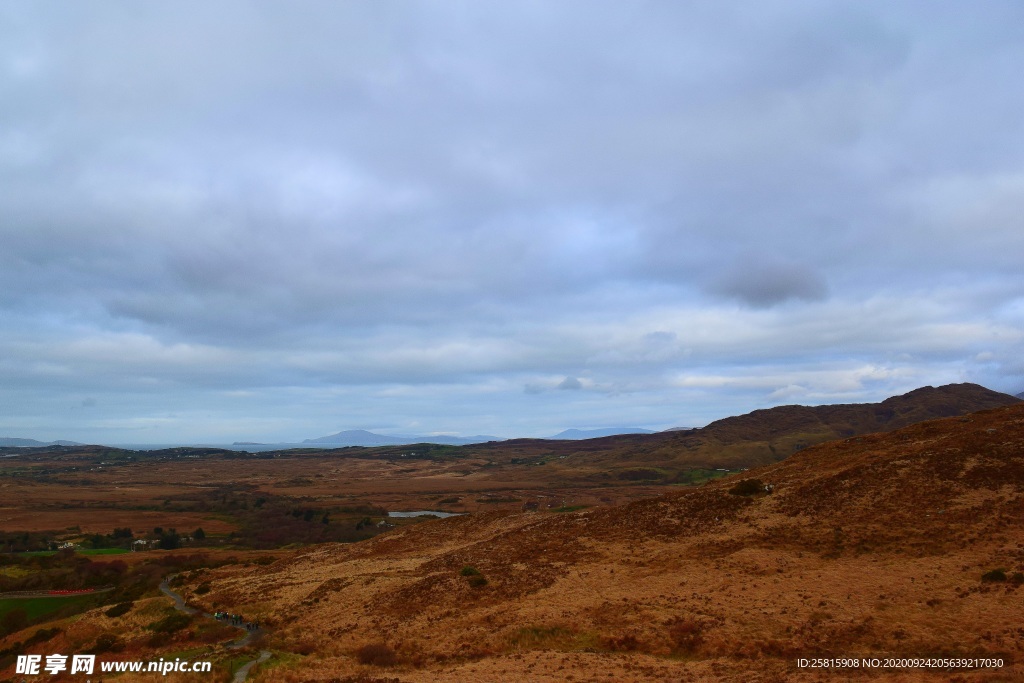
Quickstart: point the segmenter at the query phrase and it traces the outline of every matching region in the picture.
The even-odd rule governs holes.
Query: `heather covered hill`
[[[962,415],[976,411],[1019,403],[1014,397],[974,384],[965,383],[934,387],[928,386],[873,404],[842,404],[811,407],[795,405],[762,410],[713,422],[691,436],[678,435],[679,442],[690,445],[696,437],[710,444],[718,444],[726,452],[744,453],[749,457],[756,453],[767,462],[777,461],[809,445],[840,438],[893,430],[927,420]]]
[[[221,569],[201,575],[211,589],[200,601],[263,616],[273,628],[273,647],[309,653],[285,667],[265,671],[256,681],[319,681],[348,676],[384,676],[400,682],[474,680],[565,681],[569,669],[580,680],[833,680],[831,673],[794,669],[796,656],[982,656],[1003,659],[1002,669],[969,671],[873,671],[872,680],[1010,680],[1024,675],[1024,631],[1019,629],[1024,563],[1024,405],[1014,405],[810,447],[782,462],[697,488],[623,506],[566,513],[500,513],[452,518],[395,531],[359,545],[327,545],[269,566]]]
[[[570,443],[529,440],[517,440],[470,448],[471,452],[497,456],[512,454],[520,458],[538,454],[567,455],[564,463],[553,463],[562,476],[569,477],[588,471],[594,474],[609,473],[614,477],[623,476],[623,468],[647,467],[654,473],[651,478],[666,481],[681,480],[690,468],[717,468],[740,469],[777,462],[808,446],[835,439],[897,429],[925,420],[962,415],[976,411],[1020,403],[1015,397],[972,384],[965,383],[934,387],[927,386],[877,403],[828,405],[810,407],[796,405],[775,407],[715,421],[703,428],[644,435],[621,435]],[[526,477],[557,477],[551,472],[529,472]]]

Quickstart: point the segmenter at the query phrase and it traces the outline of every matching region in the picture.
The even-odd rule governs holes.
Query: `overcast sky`
[[[699,426],[717,418],[775,405],[874,401],[924,385],[969,381],[1014,394],[1024,389],[1024,11],[1021,2],[797,2],[569,2],[14,2],[0,3],[0,436],[116,443],[268,441],[304,439],[356,427],[386,432],[543,436],[566,428]]]

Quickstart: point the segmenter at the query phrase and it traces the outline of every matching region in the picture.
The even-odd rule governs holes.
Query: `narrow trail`
[[[262,650],[258,658],[250,661],[245,664],[239,669],[236,672],[232,683],[244,683],[251,668],[257,664],[261,664],[270,658],[271,654],[270,651]]]
[[[169,582],[173,579],[175,575],[170,575],[161,582],[159,587],[162,592],[173,600],[175,609],[189,615],[194,615],[198,614],[206,618],[218,621],[214,615],[189,606],[181,595],[170,588]],[[246,663],[235,672],[233,683],[243,683],[252,667],[268,660],[271,656],[271,652],[267,650],[262,650],[257,658]],[[263,634],[264,630],[259,628],[252,631],[247,630],[245,635],[226,646],[231,649],[239,649],[250,645],[256,637]],[[245,628],[238,625],[239,629]]]

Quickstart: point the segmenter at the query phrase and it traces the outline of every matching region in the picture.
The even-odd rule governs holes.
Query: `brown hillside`
[[[395,531],[363,544],[324,546],[271,566],[225,569],[203,575],[213,589],[200,600],[259,617],[273,627],[270,644],[278,650],[309,653],[257,675],[256,681],[490,681],[831,680],[842,679],[1006,681],[1024,677],[1024,631],[1021,627],[1024,546],[1024,405],[1015,405],[811,447],[783,462],[746,473],[775,488],[771,493],[736,495],[737,478],[621,507],[570,513],[494,514],[453,518]],[[889,669],[866,673],[797,669],[795,659],[814,655],[873,657],[979,656],[1002,659],[1002,667],[982,670]],[[361,657],[369,644],[388,657]],[[900,419],[900,402],[893,403],[890,421]]]
[[[715,468],[742,469],[777,462],[810,445],[847,437],[894,430],[922,421],[965,414],[1019,403],[1018,398],[966,383],[922,388],[876,403],[830,405],[811,407],[795,405],[765,409],[716,421],[701,429],[667,432],[649,435],[625,435],[571,442],[520,440],[466,448],[466,452],[495,458],[502,462],[510,456],[565,456],[565,462],[555,462],[553,468],[523,472],[522,480],[545,479],[556,481],[589,475],[597,481],[601,476],[620,478],[624,469],[640,467],[653,468],[662,481],[685,481],[686,471],[693,468]]]

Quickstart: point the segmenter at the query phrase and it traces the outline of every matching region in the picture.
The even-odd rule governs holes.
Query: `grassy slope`
[[[810,448],[784,462],[749,473],[775,485],[774,494],[749,498],[727,493],[734,481],[715,482],[695,490],[620,507],[565,514],[492,514],[443,520],[389,534],[358,546],[325,546],[268,567],[220,570],[208,597],[271,621],[279,648],[313,650],[291,677],[279,671],[264,680],[297,681],[369,670],[353,658],[360,644],[383,641],[396,652],[403,682],[438,680],[565,680],[567,668],[585,680],[608,674],[619,680],[684,680],[695,675],[733,680],[772,679],[817,680],[810,672],[793,670],[794,657],[818,654],[875,656],[978,655],[1001,657],[1009,664],[999,675],[1008,680],[1023,673],[1024,634],[1018,630],[1020,596],[1016,583],[984,583],[980,577],[990,569],[1024,570],[1024,405],[906,427],[894,433],[851,438]],[[896,680],[949,680],[949,673],[882,672],[872,677]],[[483,573],[488,585],[473,588],[460,572],[467,565]],[[962,672],[963,680],[991,680],[989,672]]]

